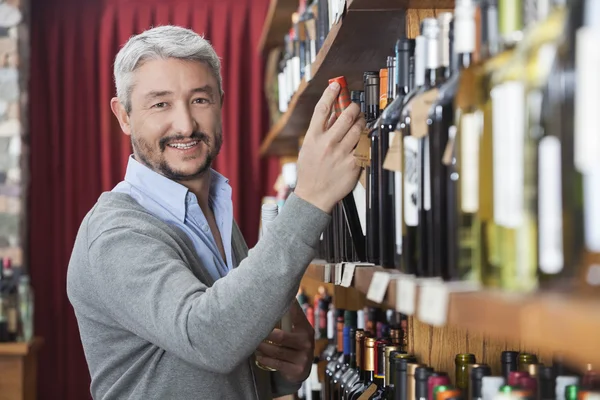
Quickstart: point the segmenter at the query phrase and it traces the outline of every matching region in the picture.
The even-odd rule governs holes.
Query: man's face
[[[216,80],[207,65],[201,62],[172,59],[148,60],[134,72],[133,90],[131,94],[131,110],[129,114],[129,130],[136,159],[152,169],[173,180],[180,181],[190,180],[196,178],[209,169],[213,160],[219,153],[222,142],[221,107],[222,102]]]

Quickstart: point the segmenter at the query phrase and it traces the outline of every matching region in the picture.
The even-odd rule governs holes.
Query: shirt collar
[[[196,197],[185,186],[166,177],[156,172],[145,165],[139,162],[131,155],[129,158],[125,177],[125,181],[152,198],[171,213],[184,224],[186,213],[186,202],[192,199],[197,202]],[[226,191],[230,194],[229,180],[217,172],[211,169],[211,177],[210,196],[219,196],[221,191]]]

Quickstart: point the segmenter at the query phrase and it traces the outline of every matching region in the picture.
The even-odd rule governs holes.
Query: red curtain
[[[81,400],[89,397],[89,378],[74,314],[66,296],[66,272],[72,247],[80,222],[102,192],[110,189],[123,178],[128,155],[131,151],[128,137],[122,134],[109,108],[109,101],[115,92],[112,74],[113,59],[121,45],[131,36],[152,26],[174,24],[191,28],[211,41],[222,60],[222,70],[225,99],[223,114],[224,143],[214,167],[229,178],[232,186],[235,217],[251,246],[256,240],[261,196],[270,191],[273,181],[266,178],[276,165],[276,161],[264,162],[258,155],[260,142],[266,131],[267,112],[263,95],[263,60],[256,51],[269,0],[85,0],[32,0],[31,31],[30,132],[30,194],[28,216],[29,240],[29,261],[33,285],[36,292],[36,334],[45,338],[45,344],[39,358],[38,387],[41,399]]]

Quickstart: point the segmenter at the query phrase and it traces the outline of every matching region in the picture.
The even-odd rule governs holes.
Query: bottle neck
[[[480,57],[481,61],[485,60],[494,56],[500,52],[500,45],[498,21],[498,7],[494,4],[489,3],[482,8],[481,17],[482,17],[481,42]]]
[[[472,63],[473,58],[473,54],[471,53],[461,53],[456,55],[457,61],[457,70],[460,71],[469,67]]]

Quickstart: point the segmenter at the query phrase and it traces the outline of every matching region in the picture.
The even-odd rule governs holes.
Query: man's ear
[[[123,132],[127,135],[131,135],[131,132],[129,116],[125,108],[116,96],[111,99],[111,108],[113,113],[116,117],[118,121]]]

